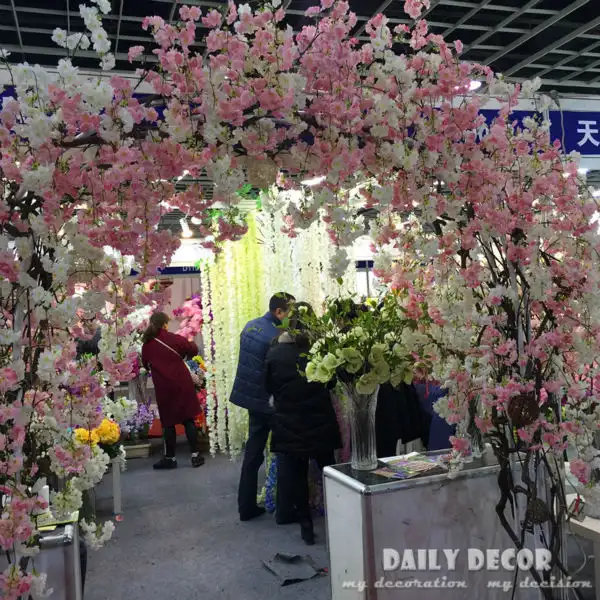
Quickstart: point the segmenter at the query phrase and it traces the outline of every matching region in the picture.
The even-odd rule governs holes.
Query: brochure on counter
[[[435,456],[428,456],[414,451],[413,453],[406,455],[382,459],[379,460],[380,467],[374,472],[379,475],[391,479],[408,479],[428,474],[433,474],[432,471],[436,470],[441,473],[449,471],[444,461],[445,455]]]

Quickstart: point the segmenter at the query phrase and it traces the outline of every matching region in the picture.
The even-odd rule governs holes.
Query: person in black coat
[[[431,417],[423,407],[416,389],[414,385],[401,383],[395,388],[388,382],[380,387],[376,411],[376,445],[378,459],[397,455],[397,444],[399,439],[405,444],[421,438],[424,447],[428,447],[429,431],[431,423]]]
[[[98,327],[95,331],[94,336],[90,339],[84,340],[78,339],[76,340],[77,346],[76,353],[77,351],[77,359],[79,359],[86,355],[98,356],[100,352],[99,348],[99,344],[101,339],[101,329]]]
[[[300,521],[302,539],[308,544],[314,544],[314,532],[309,506],[309,491],[308,478],[309,460],[315,459],[320,468],[334,463],[334,450],[341,447],[341,439],[334,409],[330,398],[329,389],[335,382],[329,386],[307,381],[304,373],[308,360],[306,356],[310,348],[310,342],[303,323],[301,310],[311,310],[308,305],[300,303],[296,307],[290,323],[290,333],[284,332],[266,354],[266,388],[273,398],[274,409],[271,446],[272,451],[279,454],[279,470],[277,484],[277,523],[282,524]]]

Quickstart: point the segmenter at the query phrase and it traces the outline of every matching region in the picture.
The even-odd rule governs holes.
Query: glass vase
[[[375,470],[378,465],[376,448],[375,417],[379,387],[371,394],[360,394],[353,385],[344,384],[349,401],[351,437],[351,468],[360,471],[368,471]]]
[[[455,437],[463,440],[462,449],[460,453],[460,462],[467,464],[473,462],[474,458],[473,453],[472,436],[469,430],[470,420],[468,416],[467,418],[459,422],[457,425]]]

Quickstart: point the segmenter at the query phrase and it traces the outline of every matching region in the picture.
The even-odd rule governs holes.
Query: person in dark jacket
[[[269,394],[265,387],[265,358],[272,341],[278,336],[283,320],[287,317],[294,299],[289,293],[278,293],[271,298],[268,312],[261,317],[249,322],[241,333],[238,366],[230,400],[235,405],[248,410],[249,414],[249,433],[245,448],[238,491],[238,508],[241,521],[247,521],[265,513],[265,508],[257,506],[258,472],[264,460],[264,451],[271,428],[272,410],[269,403]]]
[[[183,423],[192,455],[192,467],[199,467],[205,462],[198,449],[198,432],[194,420],[201,412],[201,407],[192,377],[184,359],[198,355],[198,346],[181,336],[168,332],[169,317],[164,313],[155,311],[150,318],[150,323],[143,336],[142,359],[144,366],[150,370],[155,389],[157,404],[165,442],[165,456],[154,465],[154,469],[173,469],[178,466],[175,458],[176,444],[176,425]]]
[[[284,332],[269,351],[266,360],[266,389],[273,397],[274,409],[271,444],[271,450],[280,456],[278,480],[277,511],[277,523],[300,522],[302,539],[308,544],[314,544],[314,532],[309,506],[309,491],[308,478],[309,460],[314,458],[321,469],[325,466],[334,464],[334,450],[341,447],[341,438],[335,413],[330,397],[329,389],[335,382],[329,386],[307,381],[304,373],[308,360],[306,356],[310,349],[310,342],[302,321],[301,306],[307,311],[311,310],[307,304],[297,304],[290,325],[292,333]]]
[[[376,410],[376,443],[378,459],[397,455],[397,444],[399,439],[405,444],[420,439],[425,447],[428,447],[429,431],[431,418],[424,409],[421,403],[415,386],[411,384],[401,383],[395,388],[388,382],[380,387]]]
[[[98,327],[95,331],[93,337],[90,339],[85,340],[81,339],[76,340],[77,344],[77,348],[76,350],[77,354],[76,358],[79,359],[86,355],[97,356],[100,352],[99,348],[99,344],[101,339],[101,329]]]

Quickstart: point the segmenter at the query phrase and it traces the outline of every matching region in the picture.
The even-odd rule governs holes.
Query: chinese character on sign
[[[581,147],[590,141],[596,147],[600,146],[600,141],[595,138],[594,135],[598,135],[599,131],[597,127],[597,121],[578,121],[578,125],[582,128],[577,129],[577,133],[583,134],[583,136],[578,143],[578,146]]]

